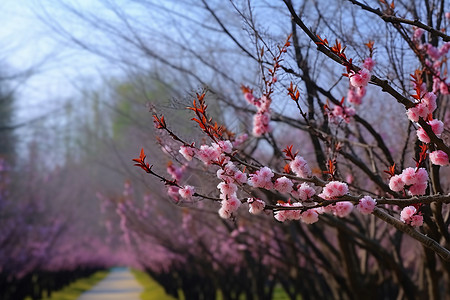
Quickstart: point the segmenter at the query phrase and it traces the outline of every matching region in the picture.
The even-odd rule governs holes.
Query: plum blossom
[[[448,156],[444,151],[440,150],[438,150],[431,152],[429,155],[429,157],[432,163],[436,165],[445,166],[449,164],[449,160]]]
[[[347,184],[342,182],[336,181],[331,181],[324,187],[321,195],[318,195],[323,197],[328,200],[337,198],[338,197],[342,196],[348,193],[348,188]]]
[[[289,164],[290,168],[298,177],[305,178],[311,177],[312,173],[312,172],[306,161],[303,157],[297,155],[294,160],[292,160]]]
[[[348,201],[343,201],[335,204],[334,209],[334,214],[339,217],[342,218],[346,217],[347,216],[352,212],[353,208],[354,207],[352,203]]]
[[[281,193],[290,193],[293,189],[293,182],[289,179],[286,177],[284,176],[279,178],[275,181],[274,188]]]
[[[190,200],[194,194],[195,192],[195,188],[193,186],[187,185],[182,188],[178,190],[179,193],[181,197],[187,200]]]
[[[371,214],[373,211],[375,207],[377,202],[373,198],[369,196],[364,196],[366,197],[361,198],[358,205],[357,204],[357,209],[363,214]]]
[[[408,206],[404,208],[403,209],[400,214],[400,219],[403,223],[408,224],[412,226],[421,226],[423,223],[423,218],[421,215],[417,214],[417,209],[413,206]]]
[[[368,82],[370,81],[371,75],[369,70],[365,68],[363,68],[357,73],[352,72],[349,76],[350,78],[350,83],[353,87],[357,88],[367,86]]]
[[[279,221],[282,222],[289,220],[300,220],[301,216],[301,210],[295,210],[297,209],[293,210],[276,210],[274,213],[274,218]],[[302,207],[301,203],[295,202],[297,203],[285,203],[279,204],[281,203],[276,204],[279,206],[288,207]]]
[[[213,143],[212,145],[218,152],[231,153],[232,151],[233,146],[231,142],[228,140],[224,141],[220,141],[217,143]]]
[[[403,170],[401,174],[392,176],[389,183],[389,186],[391,190],[398,192],[402,190],[406,187],[408,187],[408,191],[410,195],[424,195],[427,187],[428,175],[426,169],[422,168],[417,169],[409,167]]]
[[[310,186],[306,183],[302,183],[298,188],[295,194],[300,200],[305,201],[311,198],[315,195],[315,190]]]
[[[180,147],[179,153],[181,153],[184,158],[188,161],[191,161],[195,154],[195,148],[189,147],[184,145]]]
[[[226,198],[226,196],[230,196],[235,194],[237,191],[237,186],[233,183],[220,182],[217,186],[217,188],[222,192],[220,193],[224,196],[222,199]]]
[[[255,174],[250,174],[250,177],[248,181],[248,184],[256,188],[259,187],[259,188],[272,189],[273,187],[272,178],[274,175],[271,169],[267,167],[264,167],[254,173]]]
[[[304,223],[308,224],[312,224],[318,221],[318,214],[316,210],[314,209],[311,209],[307,210],[302,213],[301,214],[301,221]]]
[[[253,120],[253,135],[257,137],[262,135],[270,131],[269,123],[270,121],[270,113],[268,112],[258,112],[254,115]]]
[[[206,145],[202,145],[198,151],[197,153],[197,157],[202,161],[203,161],[205,165],[211,164],[214,161],[220,157],[221,153],[217,148],[210,146]]]
[[[219,214],[221,218],[227,219],[231,217],[233,213],[237,211],[237,210],[241,204],[240,200],[235,196],[232,196],[225,200],[222,200],[221,204],[221,208],[219,210]]]
[[[261,213],[264,210],[265,204],[262,200],[255,198],[248,198],[247,202],[249,203],[249,213],[254,214],[256,215]]]
[[[363,69],[367,69],[368,71],[372,71],[375,65],[375,61],[370,57],[369,57],[365,59],[363,65]]]
[[[395,175],[390,178],[389,187],[392,191],[397,192],[402,191],[404,187],[405,183],[403,182],[402,177],[401,175]]]
[[[444,124],[442,121],[435,119],[428,122],[427,123],[431,126],[432,130],[436,136],[438,136],[443,132],[444,128]],[[417,131],[417,135],[418,139],[424,143],[428,143],[431,141],[429,137],[425,131],[421,126]]]

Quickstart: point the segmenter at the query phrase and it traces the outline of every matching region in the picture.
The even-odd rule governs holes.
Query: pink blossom
[[[187,199],[185,200],[190,200],[194,194],[195,192],[195,190],[193,186],[187,185],[178,191],[182,198]]]
[[[413,196],[419,195],[423,195],[426,193],[427,183],[417,183],[413,185],[408,189],[409,194]]]
[[[450,12],[446,12],[445,15],[446,18],[449,19],[450,19]]]
[[[267,180],[270,180],[274,175],[273,171],[268,167],[266,166],[257,171],[257,172],[261,177]]]
[[[431,141],[429,137],[425,131],[421,126],[420,129],[419,127],[416,133],[419,140],[424,143],[429,143]]]
[[[274,217],[277,221],[281,222],[285,222],[287,219],[287,211],[285,210],[279,210],[274,212]]]
[[[238,172],[235,172],[234,177],[235,181],[241,184],[246,183],[247,181],[247,174],[244,173],[240,171],[236,171]]]
[[[401,174],[402,180],[403,181],[405,185],[412,185],[416,183],[417,182],[416,173],[415,169],[410,167],[405,169],[404,169]]]
[[[249,203],[249,211],[251,214],[255,214],[255,215],[260,213],[264,210],[265,204],[262,200],[255,198],[248,198],[247,202]]]
[[[404,183],[401,175],[395,175],[390,178],[389,187],[392,191],[397,192],[402,191],[404,187]]]
[[[230,218],[233,213],[237,211],[237,210],[241,204],[240,200],[237,197],[233,196],[225,200],[222,200],[221,205],[222,203],[221,209],[220,207],[219,213],[220,217],[225,218]]]
[[[357,89],[357,95],[362,98],[363,97],[364,97],[366,93],[366,89],[365,87],[361,87]]]
[[[266,112],[259,112],[254,115],[253,122],[253,135],[258,137],[270,131],[269,123],[270,119],[270,113]]]
[[[420,39],[424,32],[424,30],[420,28],[416,28],[414,31],[413,38],[417,40]]]
[[[334,214],[339,217],[342,218],[343,218],[349,215],[353,209],[353,207],[354,207],[352,203],[348,201],[345,201],[336,203],[334,209]]]
[[[221,206],[221,207],[218,212],[220,217],[224,219],[227,219],[231,217],[232,216],[232,212],[228,210],[226,210],[224,206]]]
[[[436,165],[445,166],[449,164],[449,160],[448,156],[444,151],[440,150],[438,150],[431,152],[429,155],[429,157],[432,163]]]
[[[334,198],[342,196],[348,193],[348,187],[346,183],[335,181],[331,181],[324,187],[322,193],[326,199],[334,199]]]
[[[357,88],[362,86],[366,86],[370,80],[371,74],[370,76],[370,71],[364,68],[356,73],[350,74],[350,83],[353,87]]]
[[[202,145],[197,153],[198,158],[204,162],[204,164],[210,164],[220,156],[220,151],[217,151],[217,149],[213,147],[205,145]]]
[[[417,104],[415,108],[416,108],[416,112],[418,116],[423,118],[425,120],[427,119],[428,115],[430,112],[429,108],[425,102],[420,102],[422,103]]]
[[[415,214],[418,212],[414,206],[408,206],[404,208],[403,209],[400,214],[400,220],[404,223],[409,224],[413,226],[421,226],[423,222],[423,217],[419,215]]]
[[[354,116],[356,114],[356,110],[352,107],[345,107],[344,110],[344,115],[345,113],[344,120],[348,123],[350,122],[350,118]]]
[[[446,55],[450,49],[450,42],[447,42],[443,44],[439,50],[439,55],[442,56]]]
[[[173,179],[179,181],[183,175],[184,169],[183,167],[178,168],[176,167],[171,163],[167,166],[167,170],[168,174],[170,174]]]
[[[220,152],[231,153],[233,148],[232,143],[228,140],[224,141],[219,141],[218,143],[214,143],[212,144],[215,149]]]
[[[308,210],[307,210],[302,213],[301,214],[301,221],[304,223],[308,224],[312,224],[318,221],[318,214],[314,209],[310,209]]]
[[[410,219],[410,224],[411,226],[418,227],[423,225],[423,216],[421,215],[413,215]]]
[[[416,175],[415,175],[417,183],[420,184],[426,184],[428,180],[428,174],[425,168],[418,168],[420,169],[416,170]]]
[[[250,179],[248,180],[248,184],[254,187],[258,187],[268,189],[272,189],[273,187],[272,178],[274,175],[271,169],[267,167],[263,167],[254,174],[250,174]]]
[[[300,200],[305,201],[311,198],[315,195],[315,190],[306,183],[302,183],[298,189],[297,194]]]
[[[306,161],[303,157],[297,155],[294,160],[292,160],[289,164],[289,165],[291,169],[298,177],[305,178],[310,177],[312,174],[311,170],[308,165]]]
[[[426,44],[424,45],[428,55],[433,59],[435,60],[439,59],[441,55],[439,50],[430,44]]]
[[[413,108],[409,108],[406,113],[409,120],[413,122],[418,122],[419,120],[419,116],[418,111],[416,107],[411,107]]]
[[[372,71],[374,66],[375,66],[375,61],[371,58],[369,57],[365,59],[363,64],[363,68],[367,69],[368,71]]]
[[[373,211],[376,205],[376,200],[369,196],[364,196],[366,197],[361,198],[358,205],[357,204],[357,209],[363,214],[371,214]]]
[[[301,217],[301,210],[276,210],[274,213],[274,218],[279,221],[283,222],[287,220],[299,220]],[[291,207],[302,207],[301,203],[296,202],[296,203],[289,204],[291,203],[277,204],[278,206]]]
[[[275,181],[274,188],[281,193],[289,193],[292,191],[293,187],[293,182],[289,179],[286,177],[284,176],[279,178]]]
[[[176,203],[178,203],[180,200],[179,188],[176,186],[169,186],[167,190],[167,192],[170,198]]]
[[[441,81],[439,87],[440,93],[443,95],[448,95],[449,93],[449,91],[447,83],[445,81]]]
[[[443,132],[444,128],[444,126],[443,122],[437,119],[434,119],[428,122],[428,124],[432,127],[432,131],[437,135],[439,135]]]
[[[435,94],[431,92],[427,92],[423,97],[422,101],[423,101],[428,108],[429,113],[431,113],[437,108],[436,103],[436,96]]]
[[[186,146],[181,146],[179,152],[180,153],[181,153],[186,160],[191,161],[195,154],[195,148],[190,147]]]
[[[248,92],[249,93],[245,93],[244,96],[245,99],[249,104],[256,105],[257,100],[258,101],[252,93]]]
[[[229,196],[235,194],[237,191],[237,186],[233,183],[220,182],[217,186],[217,187],[221,192],[224,196]]]
[[[404,208],[403,209],[400,214],[400,218],[403,222],[407,222],[405,221],[408,220],[416,213],[416,208],[413,206],[408,206]]]
[[[353,89],[349,89],[347,95],[347,101],[355,105],[359,105],[363,102],[362,101],[361,97],[357,95],[356,91]]]

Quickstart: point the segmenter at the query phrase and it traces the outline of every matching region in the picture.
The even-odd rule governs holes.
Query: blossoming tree
[[[450,269],[449,196],[447,179],[450,150],[446,136],[448,123],[447,105],[448,97],[447,66],[450,38],[446,33],[450,16],[444,3],[417,5],[412,9],[402,2],[397,8],[393,2],[374,1],[373,6],[358,1],[350,0],[352,11],[370,18],[388,34],[400,37],[388,50],[378,49],[374,41],[362,31],[359,40],[354,40],[352,56],[342,42],[330,43],[319,28],[312,30],[295,7],[305,7],[288,0],[283,1],[292,21],[291,33],[285,42],[277,47],[270,47],[261,40],[254,56],[261,67],[261,86],[249,86],[244,83],[240,88],[247,105],[228,99],[220,100],[252,117],[251,128],[231,129],[215,119],[208,113],[208,102],[216,95],[213,87],[196,93],[189,108],[199,129],[199,137],[188,141],[171,126],[170,115],[163,115],[153,110],[154,123],[159,135],[158,141],[173,162],[166,171],[142,149],[139,157],[134,159],[135,165],[164,183],[169,197],[178,205],[193,206],[206,200],[217,209],[219,218],[237,222],[242,218],[252,220],[244,214],[265,215],[262,219],[288,234],[288,241],[312,261],[304,269],[317,275],[317,279],[334,298],[357,299],[391,295],[412,299],[419,295],[433,299],[449,296]],[[316,59],[321,59],[335,82],[331,84],[312,73],[310,53],[315,48],[317,52]],[[388,64],[401,55],[407,55],[411,63],[400,66]],[[303,287],[302,295],[305,299],[319,295],[316,289]],[[403,71],[410,74],[409,80],[400,76]],[[309,38],[309,48],[299,42]],[[250,17],[242,13],[248,24],[253,24]],[[254,225],[261,221],[261,217],[255,217]],[[281,102],[286,108],[280,111]]]

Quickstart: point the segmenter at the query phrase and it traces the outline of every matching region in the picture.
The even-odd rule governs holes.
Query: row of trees
[[[178,234],[185,235],[183,227],[171,216],[175,233],[160,234],[161,228],[169,228],[168,222],[158,219],[162,212],[153,213],[151,223],[145,213],[140,218],[129,212],[137,209],[120,209],[125,231],[139,241],[149,239],[182,257],[190,266],[197,258],[201,267],[192,274],[181,274],[176,266],[180,258],[175,256],[168,268],[183,280],[193,280],[224,260],[226,267],[214,269],[214,287],[221,290],[229,300],[253,288],[246,298],[270,298],[272,285],[280,282],[291,297],[352,299],[369,298],[420,298],[441,299],[448,295],[450,247],[447,169],[449,152],[446,124],[448,94],[447,61],[450,37],[445,33],[448,24],[445,3],[432,0],[422,4],[412,3],[341,1],[329,5],[342,5],[331,13],[316,2],[311,9],[307,1],[296,3],[285,0],[283,5],[272,7],[290,20],[289,39],[277,47],[260,24],[273,21],[250,4],[244,8],[233,2],[232,6],[242,19],[255,45],[255,51],[248,50],[250,44],[235,38],[217,9],[205,1],[201,6],[243,53],[262,69],[259,84],[244,84],[240,98],[222,92],[213,85],[193,96],[189,106],[199,130],[196,136],[179,134],[170,114],[153,110],[154,123],[159,133],[157,141],[173,162],[166,172],[157,154],[143,150],[134,163],[166,185],[168,196],[179,205],[202,211],[192,213],[200,238],[191,245],[177,239]],[[209,111],[208,105],[218,100],[224,112],[221,116]],[[251,217],[240,207],[250,205],[250,212],[265,211],[269,216]],[[237,127],[228,111],[245,116]],[[212,220],[211,211],[218,211],[219,216],[230,221]],[[200,289],[205,295],[211,291],[191,284],[191,290]],[[243,132],[253,136],[242,143]],[[228,249],[235,255],[220,255]],[[229,232],[232,238],[222,236],[221,232]],[[218,248],[213,244],[216,239],[222,243]],[[260,237],[268,235],[268,245]],[[239,278],[229,288],[231,278]]]
[[[64,3],[65,17],[74,16],[77,25],[89,25],[95,41],[71,34],[62,24],[49,23],[78,45],[124,65],[132,74],[127,82],[104,97],[107,103],[96,107],[94,116],[106,116],[113,108],[117,122],[89,127],[92,144],[105,137],[101,132],[112,133],[105,141],[108,147],[95,149],[89,161],[113,167],[99,172],[99,178],[124,169],[131,181],[117,197],[111,188],[99,195],[105,212],[105,225],[113,232],[116,223],[136,261],[175,296],[181,288],[187,297],[209,299],[220,291],[225,298],[270,299],[275,288],[280,286],[291,297],[352,299],[369,298],[445,298],[448,294],[450,248],[447,168],[441,166],[448,164],[447,61],[450,39],[445,32],[449,23],[444,2],[386,1],[286,1],[274,3],[261,2],[183,1],[168,5],[139,0],[126,7],[115,1],[101,1],[102,10],[84,11]],[[135,161],[145,172],[158,178],[153,182],[123,166],[125,160],[112,160],[104,153],[112,149],[129,159],[130,148],[138,149],[140,143],[145,149]],[[147,136],[150,122],[143,112],[142,98],[150,101],[157,134]],[[194,122],[181,121],[186,115],[177,108],[190,106]],[[75,171],[69,157],[62,172]],[[184,90],[190,90],[192,95],[183,98]],[[163,150],[164,156],[156,152],[153,145]],[[152,82],[158,82],[158,98]],[[108,40],[103,48],[98,42]],[[113,233],[110,242],[117,244]],[[177,100],[160,101],[172,97]]]

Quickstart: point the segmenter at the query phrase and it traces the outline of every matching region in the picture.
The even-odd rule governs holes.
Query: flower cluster
[[[375,207],[377,202],[373,198],[369,196],[364,196],[366,197],[361,198],[358,205],[357,204],[357,208],[362,214],[366,214],[367,215],[372,213]]]
[[[430,92],[425,92],[425,87],[421,85],[420,89],[422,96],[419,103],[418,103],[413,107],[408,109],[406,113],[409,119],[413,122],[418,122],[420,117],[426,120],[428,119],[428,115],[433,113],[436,108],[437,108],[436,103],[436,96],[434,93]]]
[[[195,192],[194,186],[186,185],[178,191],[180,195],[183,199],[190,200],[194,194]]]
[[[229,161],[229,157],[224,154],[227,153],[231,153],[233,148],[232,143],[228,140],[224,141],[220,141],[216,143],[212,143],[211,146],[205,145],[201,145],[199,150],[197,150],[195,154],[197,158],[199,158],[205,165],[209,165],[215,162],[220,159],[225,161]],[[183,149],[180,149],[180,153],[181,151]]]
[[[342,182],[336,181],[332,181],[328,183],[327,183],[323,189],[321,194],[318,195],[318,196],[328,200],[332,200],[344,195],[348,193],[348,188],[347,184]]]
[[[415,169],[410,167],[403,170],[401,174],[392,176],[390,179],[389,186],[391,190],[397,192],[401,191],[407,187],[410,195],[424,195],[427,187],[428,175],[426,169],[422,168]]]
[[[445,166],[449,164],[449,160],[448,156],[444,151],[440,150],[438,150],[431,152],[429,155],[429,157],[432,163],[436,165]]]
[[[253,118],[253,136],[260,136],[270,131],[270,127],[269,124],[271,116],[271,112],[270,107],[272,101],[270,97],[265,95],[258,99],[253,95],[253,91],[246,87],[241,87],[244,93],[244,97],[249,104],[254,105],[257,109],[257,111]]]
[[[352,107],[345,106],[343,104],[339,105],[335,105],[333,109],[328,112],[328,116],[331,122],[338,124],[342,119],[347,123],[349,123],[352,117],[356,114],[356,110]]]
[[[354,105],[359,105],[362,103],[362,99],[366,93],[366,87],[371,77],[371,72],[375,66],[375,62],[370,56],[364,60],[361,70],[356,73],[352,71],[349,73],[350,85],[347,95],[347,101]]]
[[[400,220],[404,223],[408,224],[415,227],[418,226],[422,226],[423,222],[423,216],[418,213],[417,209],[413,206],[407,206],[401,211],[400,216]]]
[[[274,218],[280,222],[284,222],[290,220],[300,220],[306,224],[310,224],[314,223],[318,221],[318,213],[316,209],[308,209],[303,212],[299,209],[291,209],[289,210],[276,210],[274,214]],[[296,202],[297,203],[278,203],[277,206],[288,207],[300,207],[304,206],[300,203]]]
[[[248,198],[247,201],[249,205],[249,213],[254,214],[256,215],[261,213],[264,210],[265,204],[261,199],[253,198]]]
[[[447,74],[446,70],[443,71],[443,77],[441,74],[441,68],[446,66],[446,56],[450,49],[450,42],[443,43],[438,49],[429,43],[422,43],[422,38],[424,30],[418,27],[414,32],[413,36],[413,40],[416,44],[418,49],[424,53],[427,57],[425,62],[428,67],[432,70],[433,78],[433,93],[437,93],[439,92],[443,95],[449,94],[448,83],[446,82],[447,78],[446,74]]]
[[[444,129],[444,125],[442,121],[435,119],[428,122],[427,122],[431,127],[434,134],[439,137],[441,133],[442,133]],[[428,135],[422,127],[419,127],[417,131],[417,136],[420,141],[424,143],[430,143],[431,140],[430,139]]]
[[[248,181],[248,184],[256,188],[264,188],[269,190],[273,188],[272,176],[273,177],[274,177],[274,173],[272,171],[269,167],[264,167],[259,170],[254,173],[255,174],[250,174],[250,177]]]
[[[296,174],[296,176],[303,178],[307,178],[312,176],[312,172],[306,161],[303,157],[297,155],[294,159],[290,161],[289,166],[292,171]]]

